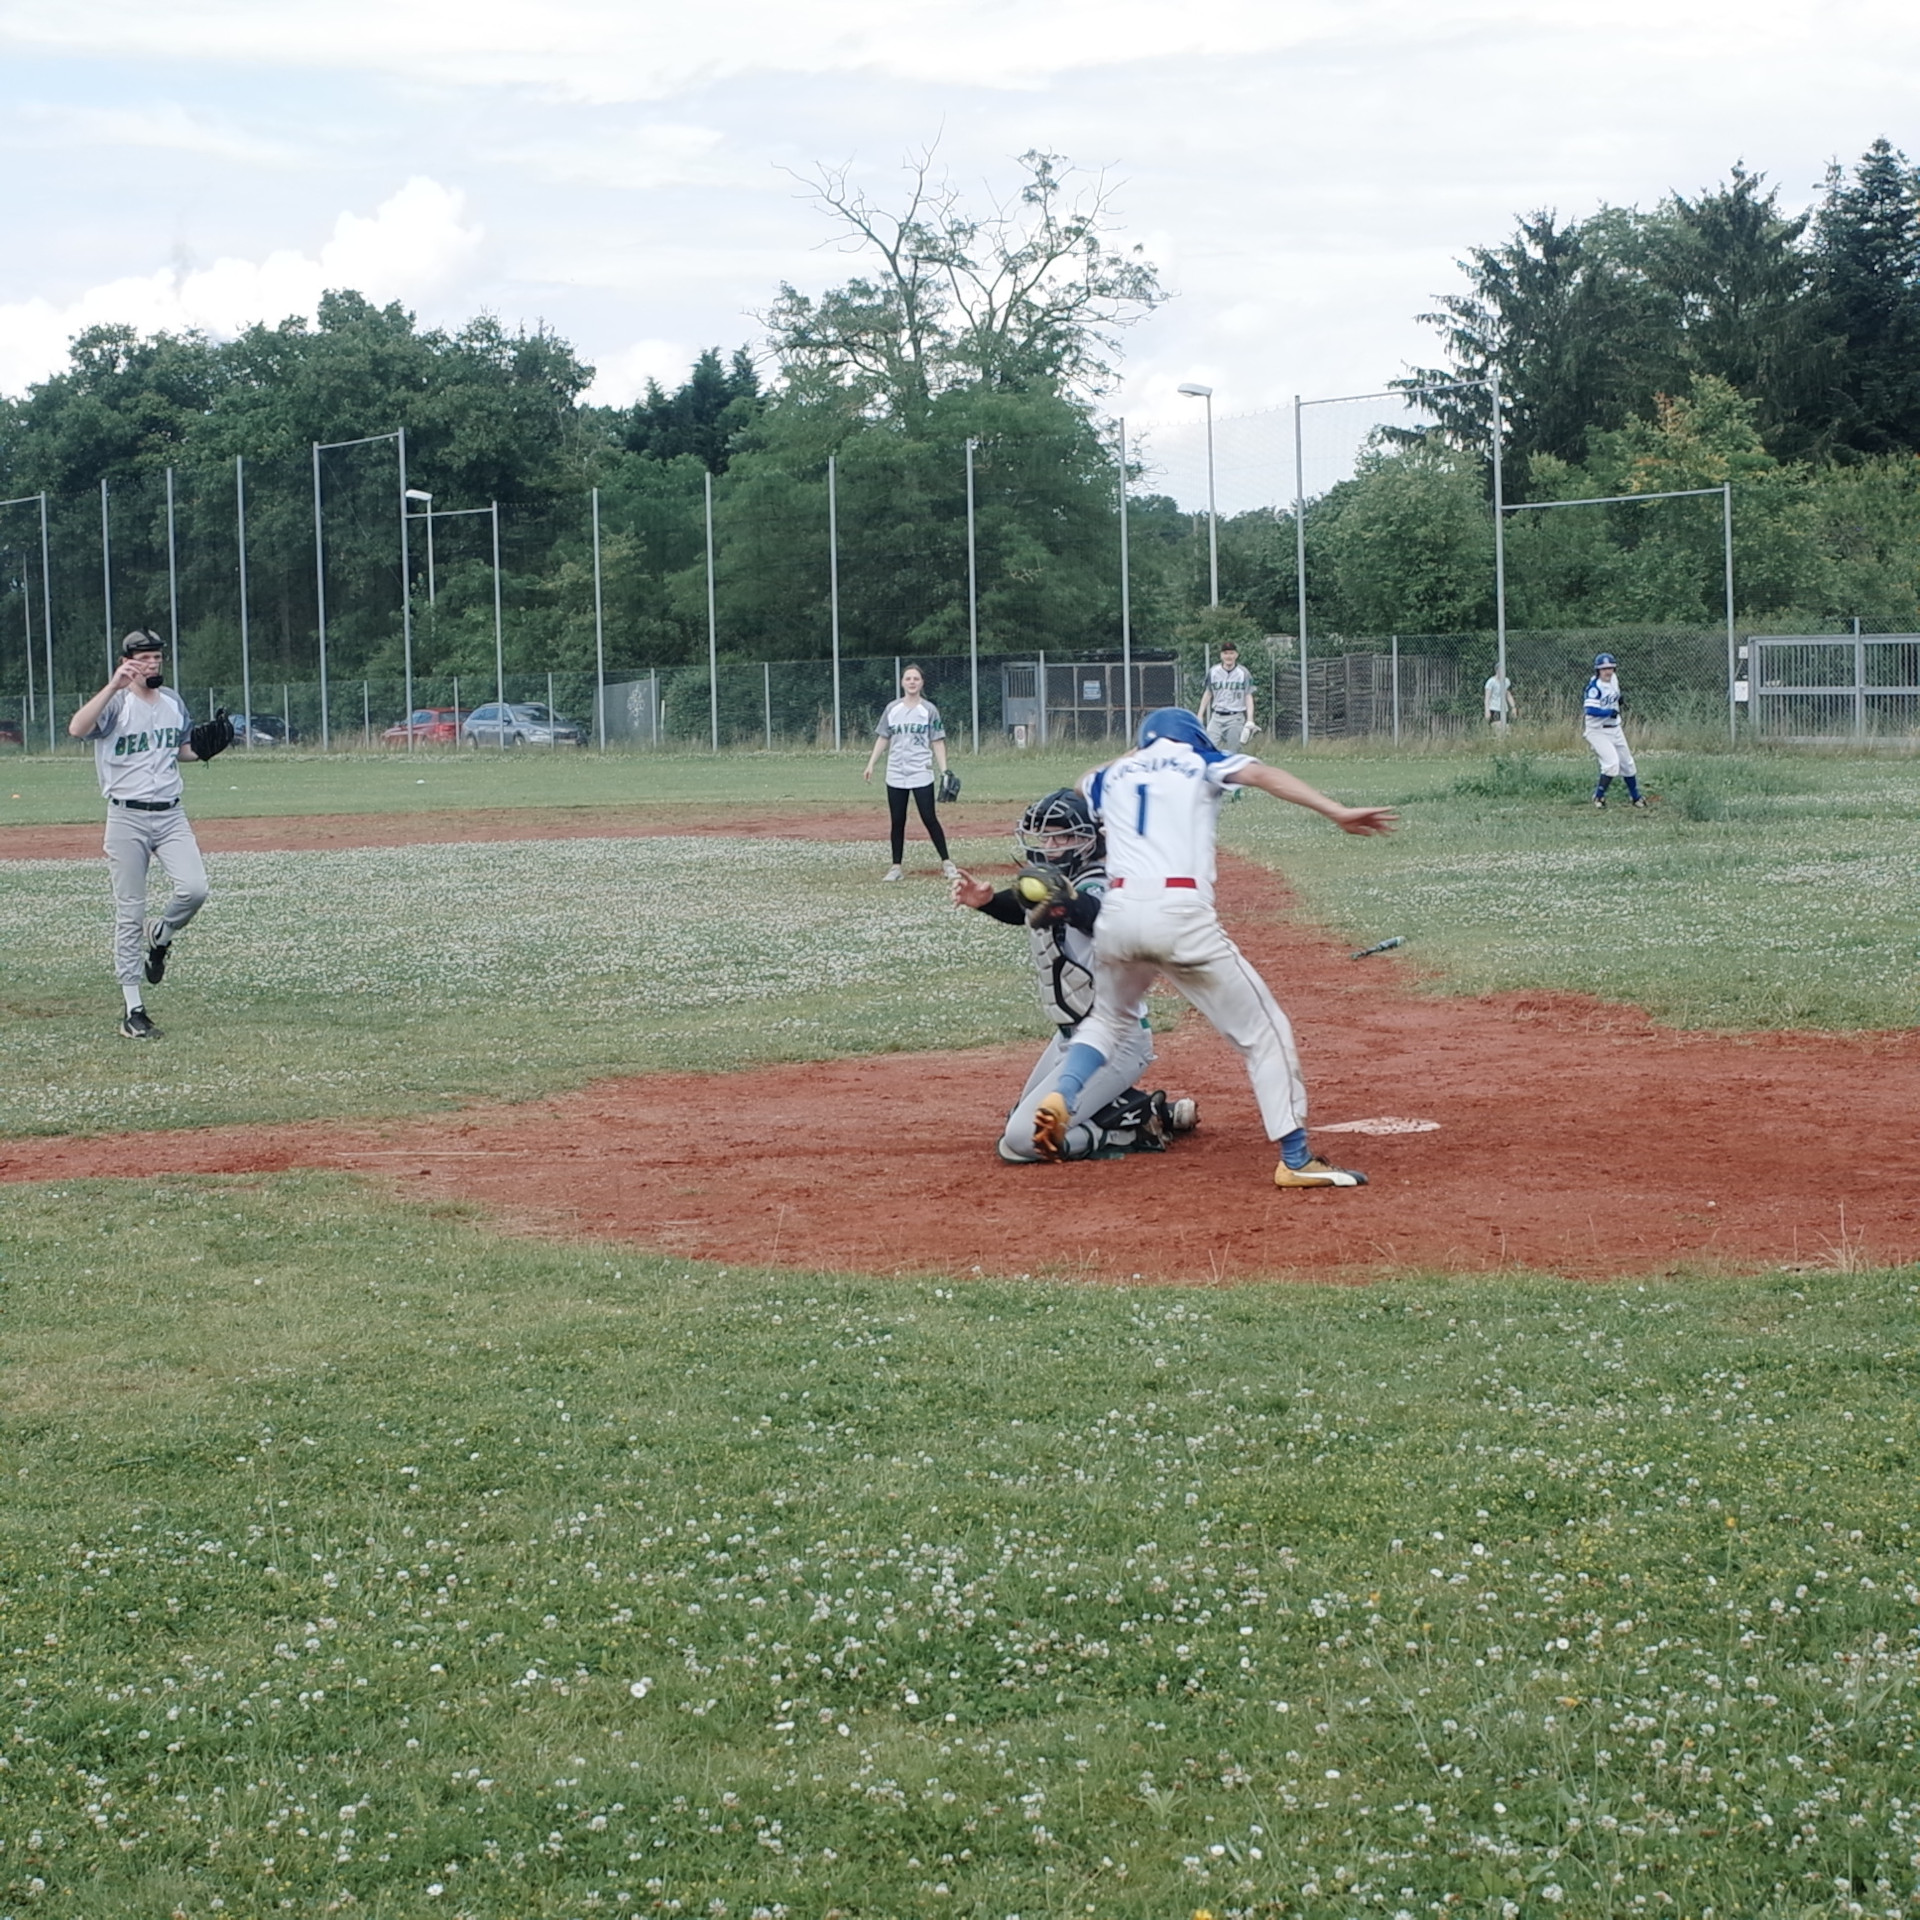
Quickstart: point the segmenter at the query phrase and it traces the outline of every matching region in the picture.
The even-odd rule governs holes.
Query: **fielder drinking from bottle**
[[[182,809],[181,760],[208,760],[233,742],[233,727],[223,712],[195,727],[179,694],[163,686],[162,643],[156,634],[137,630],[123,640],[121,661],[106,686],[77,710],[68,724],[70,737],[94,742],[99,780],[109,806],[104,845],[115,903],[114,961],[125,1004],[118,1034],[131,1039],[155,1039],[160,1033],[143,1006],[142,984],[161,983],[173,940],[205,903],[209,889],[200,850]],[[172,883],[172,892],[156,920],[146,921],[148,870],[156,858]]]
[[[1282,769],[1216,747],[1193,712],[1169,707],[1149,714],[1139,729],[1139,748],[1088,774],[1079,787],[1101,820],[1107,844],[1108,890],[1095,926],[1095,1008],[1066,1052],[1054,1090],[1039,1101],[1033,1139],[1040,1158],[1060,1159],[1084,1089],[1137,1025],[1137,1008],[1156,974],[1162,975],[1242,1054],[1268,1136],[1280,1148],[1274,1183],[1284,1189],[1364,1186],[1365,1176],[1315,1158],[1307,1143],[1305,1091],[1289,1022],[1263,982],[1221,927],[1214,909],[1215,835],[1220,804],[1231,788],[1251,787],[1326,816],[1345,832],[1369,836],[1392,831],[1397,817],[1391,808],[1346,808]]]

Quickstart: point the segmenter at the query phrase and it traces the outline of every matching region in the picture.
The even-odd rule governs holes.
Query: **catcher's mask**
[[[1102,836],[1086,799],[1071,789],[1056,789],[1037,800],[1022,814],[1015,833],[1016,848],[1022,860],[1053,865],[1074,877],[1104,852]]]

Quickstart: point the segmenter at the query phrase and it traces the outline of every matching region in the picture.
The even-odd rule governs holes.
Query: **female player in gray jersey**
[[[70,737],[93,741],[101,787],[109,806],[104,845],[115,900],[114,963],[126,1006],[118,1033],[133,1040],[160,1037],[143,1004],[142,983],[158,985],[164,976],[173,939],[207,901],[208,885],[201,853],[183,810],[179,761],[210,758],[232,740],[231,727],[223,715],[195,730],[179,694],[163,686],[161,640],[152,632],[134,632],[123,641],[121,661],[107,685],[80,708],[69,722]],[[150,863],[157,858],[172,884],[171,897],[151,924],[145,919]]]
[[[1087,801],[1069,789],[1058,789],[1035,802],[1022,815],[1014,835],[1021,861],[1053,867],[1071,881],[1072,899],[1062,904],[1031,908],[1010,888],[997,891],[962,870],[952,885],[954,902],[1006,924],[1027,926],[1041,1008],[1057,1032],[1035,1063],[998,1144],[999,1158],[1010,1163],[1034,1162],[1042,1157],[1034,1145],[1034,1113],[1043,1095],[1051,1088],[1075,1032],[1092,1012],[1094,1001],[1094,925],[1106,887],[1103,841]],[[1164,1149],[1172,1133],[1190,1131],[1198,1122],[1195,1102],[1137,1088],[1135,1082],[1155,1057],[1144,1000],[1112,1055],[1088,1083],[1082,1102],[1090,1117],[1068,1128],[1059,1158],[1074,1159]]]
[[[1282,1188],[1350,1188],[1366,1184],[1363,1174],[1331,1166],[1311,1153],[1306,1134],[1306,1096],[1290,1025],[1264,983],[1221,927],[1214,909],[1215,834],[1220,803],[1229,788],[1246,785],[1322,814],[1347,833],[1371,835],[1391,832],[1398,818],[1390,808],[1347,808],[1280,768],[1216,748],[1194,714],[1178,708],[1157,710],[1141,723],[1138,749],[1090,773],[1080,786],[1106,830],[1110,887],[1096,926],[1096,999],[1094,1012],[1064,1057],[1058,1082],[1035,1109],[1035,1144],[1042,1158],[1056,1158],[1088,1083],[1127,1032],[1132,1006],[1159,972],[1242,1054],[1268,1135],[1281,1149],[1273,1183]]]
[[[934,804],[934,772],[947,773],[944,727],[937,708],[924,698],[924,677],[919,666],[907,666],[900,676],[901,697],[888,705],[879,722],[875,743],[863,776],[869,782],[883,753],[887,761],[886,782],[890,813],[891,867],[884,877],[889,883],[902,880],[907,806],[910,796],[917,804],[920,818],[942,863],[943,874],[951,881],[957,874]]]

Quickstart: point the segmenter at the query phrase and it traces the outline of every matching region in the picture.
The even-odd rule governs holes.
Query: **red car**
[[[411,739],[414,745],[454,747],[458,744],[462,711],[456,708],[416,709],[409,721],[399,722],[385,730],[381,738],[385,745],[406,747]]]

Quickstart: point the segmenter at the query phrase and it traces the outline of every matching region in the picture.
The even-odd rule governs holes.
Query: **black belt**
[[[180,805],[179,798],[163,802],[151,802],[129,799],[111,798],[109,804],[134,810],[157,812],[171,810]]]

